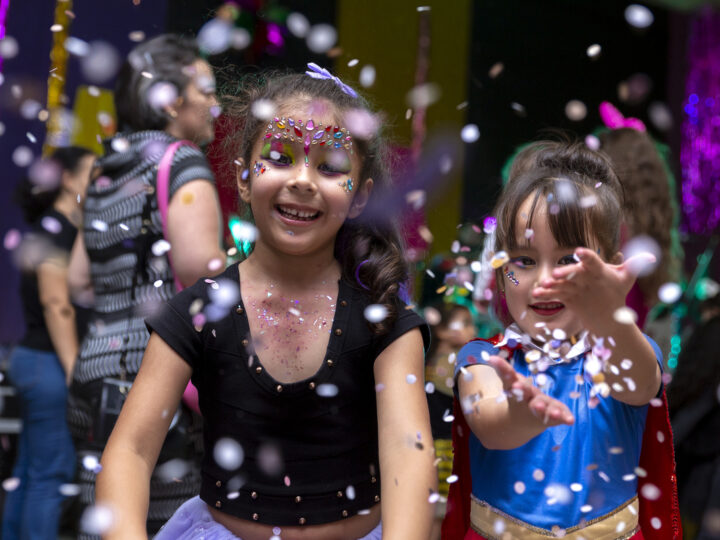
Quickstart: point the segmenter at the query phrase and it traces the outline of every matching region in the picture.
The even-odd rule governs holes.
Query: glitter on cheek
[[[253,171],[256,177],[257,177],[266,172],[266,168],[262,162],[257,162],[257,160],[254,164]]]
[[[348,178],[346,181],[342,181],[337,184],[343,191],[347,193],[351,193],[353,189],[354,185],[353,180],[352,178]]]

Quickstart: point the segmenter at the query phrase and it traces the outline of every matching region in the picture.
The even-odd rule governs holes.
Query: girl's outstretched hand
[[[538,388],[532,384],[531,380],[518,374],[508,361],[499,356],[490,356],[487,360],[488,364],[493,367],[500,378],[506,391],[511,392],[521,398],[521,402],[526,404],[531,413],[549,427],[564,424],[570,425],[574,423],[574,416],[564,403],[545,394]]]
[[[603,261],[598,254],[588,248],[576,248],[575,253],[579,263],[553,269],[551,277],[544,278],[532,292],[534,298],[558,300],[579,317],[585,328],[592,328],[597,321],[612,318],[615,311],[625,305],[625,299],[637,277],[644,267],[655,262],[655,257],[649,253],[640,253],[619,264],[615,265]]]

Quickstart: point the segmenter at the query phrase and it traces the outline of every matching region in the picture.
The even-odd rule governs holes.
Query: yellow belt
[[[604,515],[588,521],[583,524],[566,529],[563,535],[560,529],[547,530],[529,524],[502,512],[477,499],[473,495],[471,503],[471,526],[476,532],[489,540],[544,540],[550,538],[557,538],[560,534],[564,540],[625,540],[630,538],[639,530],[638,519],[638,503],[637,495],[619,507]]]

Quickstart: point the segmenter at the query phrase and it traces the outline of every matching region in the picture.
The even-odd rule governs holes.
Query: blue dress
[[[514,351],[512,362],[517,372],[524,376],[533,376],[536,385],[541,386],[546,394],[566,404],[576,419],[575,424],[550,427],[517,449],[493,450],[485,448],[474,434],[470,433],[469,452],[473,496],[506,514],[540,528],[551,530],[555,525],[565,529],[604,515],[631,499],[637,494],[637,472],[648,406],[630,406],[611,397],[592,399],[591,391],[593,384],[587,372],[589,346],[582,339],[561,362],[551,364],[538,384],[537,374],[533,375],[525,358],[528,348]],[[455,377],[464,377],[469,366],[486,363],[483,358],[501,352],[488,342],[476,341],[467,344],[458,354]],[[656,355],[658,362],[662,365],[662,355],[657,345],[646,336]]]

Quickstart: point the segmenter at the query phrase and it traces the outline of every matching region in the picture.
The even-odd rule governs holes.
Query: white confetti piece
[[[327,384],[321,384],[317,386],[316,391],[319,396],[324,397],[333,397],[337,395],[339,391],[338,387],[333,384],[325,383]]]
[[[230,438],[225,437],[218,440],[215,445],[213,451],[213,457],[216,463],[221,467],[227,470],[234,470],[240,467],[244,460],[244,452],[240,444],[236,441]]]
[[[640,492],[642,497],[652,501],[656,500],[660,497],[661,493],[660,489],[656,485],[649,483],[645,483],[641,488]]]
[[[388,310],[384,305],[378,304],[371,304],[366,307],[364,311],[364,315],[365,319],[372,323],[378,323],[382,321],[386,318],[388,314]]]
[[[479,139],[480,135],[480,130],[476,124],[467,124],[462,128],[461,133],[461,138],[464,142],[469,143],[474,143]]]

